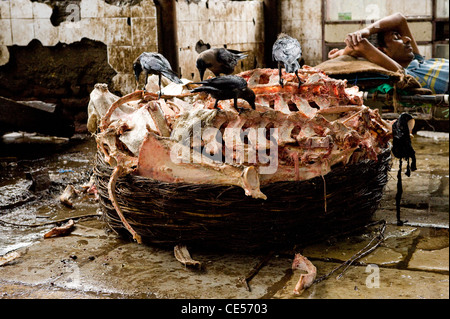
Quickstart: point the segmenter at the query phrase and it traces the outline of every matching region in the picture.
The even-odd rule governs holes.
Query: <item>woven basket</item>
[[[391,165],[391,149],[386,149],[378,157],[378,161],[366,161],[334,169],[324,177],[320,176],[306,181],[290,182],[278,182],[260,187],[261,191],[267,195],[267,200],[254,199],[245,195],[241,187],[233,186],[168,183],[128,174],[119,178],[116,185],[116,196],[125,218],[134,230],[141,236],[144,243],[151,244],[175,245],[181,243],[198,248],[209,248],[247,252],[263,249],[290,248],[325,240],[332,236],[350,233],[369,223],[379,204]],[[125,236],[129,236],[109,199],[107,185],[113,169],[103,161],[102,155],[97,153],[94,174],[106,221],[111,228]]]

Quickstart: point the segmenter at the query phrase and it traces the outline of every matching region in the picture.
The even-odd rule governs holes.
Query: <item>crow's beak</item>
[[[205,70],[206,69],[199,69],[200,79],[202,81],[203,81]]]
[[[248,103],[249,103],[253,110],[255,110],[256,109],[255,100],[256,97],[252,89],[248,88],[246,88],[245,91],[246,99]]]
[[[134,74],[137,87],[138,85],[139,87],[139,77],[142,70],[141,66],[137,63],[134,63],[133,66]]]
[[[413,119],[409,120],[407,124],[410,132],[411,134],[415,125],[415,121],[416,120]]]
[[[414,138],[414,134],[413,136],[412,132],[415,125],[415,121],[416,120],[412,119],[407,122],[409,123],[407,123],[410,134],[410,137],[413,138]]]

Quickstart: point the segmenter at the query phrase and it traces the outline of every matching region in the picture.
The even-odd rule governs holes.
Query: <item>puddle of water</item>
[[[96,213],[99,204],[91,198],[78,198],[74,200],[74,209],[68,208],[60,204],[59,197],[67,185],[71,184],[76,187],[88,182],[92,171],[94,157],[96,150],[95,140],[89,136],[78,136],[63,143],[59,140],[55,142],[47,138],[41,141],[34,136],[34,140],[24,141],[22,137],[18,140],[0,144],[0,220],[16,224],[38,224],[70,217]],[[0,223],[0,256],[10,251],[27,246],[43,238],[43,234],[56,225],[54,224],[31,228],[27,227],[18,227]],[[33,182],[27,174],[35,171],[47,172],[50,183],[46,189],[39,191],[29,190]]]
[[[34,143],[0,144],[0,219],[11,223],[22,224],[32,224],[61,219],[70,217],[96,213],[100,206],[91,198],[79,198],[74,201],[74,209],[67,208],[59,202],[59,198],[66,186],[70,184],[78,186],[88,182],[91,174],[96,150],[95,140],[90,136],[81,136],[64,143],[54,143],[38,144]],[[413,146],[418,156],[430,159],[418,161],[418,166],[422,171],[427,170],[428,166],[433,167],[431,176],[440,180],[441,186],[435,191],[448,197],[449,182],[448,177],[448,163],[449,141],[435,140],[419,136],[413,139]],[[43,234],[55,225],[30,228],[21,228],[0,224],[0,255],[21,247],[29,245],[38,240],[42,239]],[[51,183],[49,189],[39,192],[32,192],[28,190],[31,183],[25,173],[37,170],[47,170]],[[423,245],[443,245],[442,240],[448,244],[448,238],[442,237],[438,243],[434,240]]]

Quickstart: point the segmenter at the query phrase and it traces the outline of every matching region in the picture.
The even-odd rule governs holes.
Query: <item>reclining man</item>
[[[346,47],[340,50],[336,49],[331,50],[328,55],[329,58],[335,58],[341,55],[349,55],[355,57],[361,57],[382,67],[388,70],[396,72],[402,70],[416,78],[423,88],[428,88],[435,94],[448,94],[449,76],[449,59],[431,59],[425,60],[419,51],[417,43],[412,35],[405,17],[400,12],[381,19],[370,25],[360,30],[348,34],[345,39]],[[377,48],[367,39],[372,36],[376,36],[377,40]]]

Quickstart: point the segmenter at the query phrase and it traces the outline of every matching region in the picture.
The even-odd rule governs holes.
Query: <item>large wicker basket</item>
[[[290,182],[278,182],[260,187],[268,200],[254,199],[245,195],[241,187],[233,186],[168,183],[128,174],[119,178],[115,189],[118,203],[126,219],[133,229],[141,236],[144,243],[151,244],[175,245],[182,243],[194,248],[210,248],[248,252],[262,249],[291,248],[295,245],[301,246],[357,230],[369,223],[379,204],[391,165],[391,156],[390,149],[385,149],[378,157],[378,161],[366,161],[355,164],[333,168],[330,173],[306,181]],[[95,178],[106,220],[109,226],[124,236],[129,236],[109,199],[107,185],[113,169],[104,162],[102,154],[97,153],[94,171]]]

